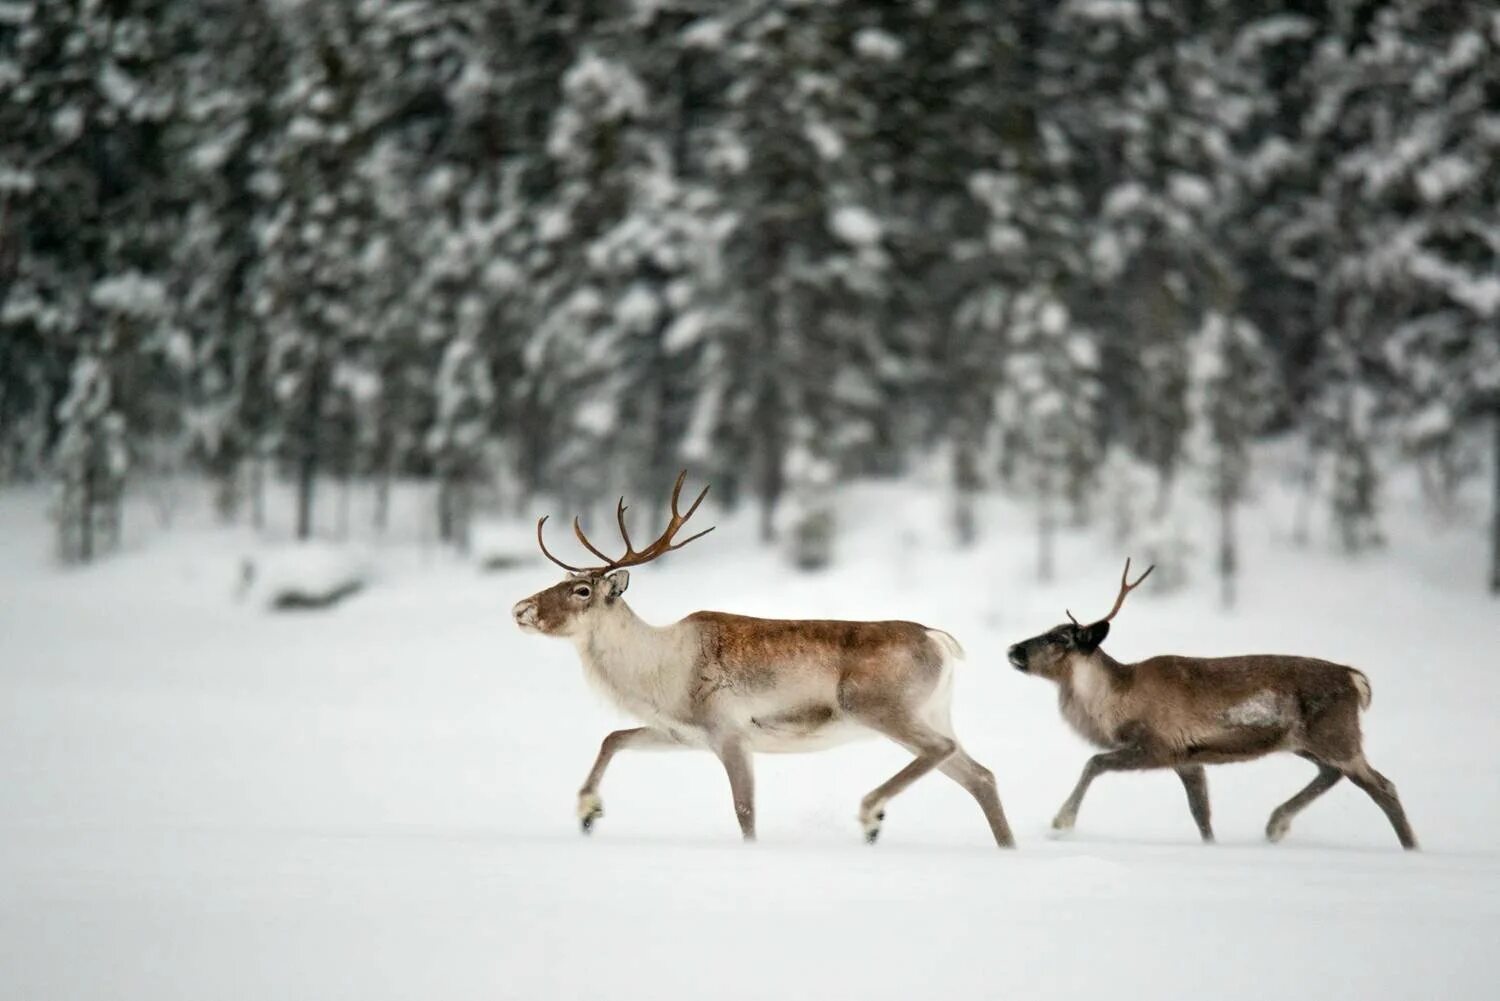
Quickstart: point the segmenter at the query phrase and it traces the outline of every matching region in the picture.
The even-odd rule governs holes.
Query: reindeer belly
[[[874,735],[869,729],[842,716],[833,705],[813,703],[807,705],[755,714],[749,717],[744,732],[752,750],[767,753],[794,753],[820,750]]]
[[[1224,763],[1253,759],[1289,746],[1298,728],[1298,718],[1295,703],[1285,695],[1263,690],[1228,702],[1218,712],[1206,716],[1192,715],[1180,718],[1166,712],[1156,723],[1153,730],[1175,751],[1185,753],[1204,763]]]

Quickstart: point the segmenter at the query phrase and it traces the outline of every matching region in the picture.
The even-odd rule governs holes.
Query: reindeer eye
[[[591,593],[591,589],[585,585],[581,585],[573,588],[573,594],[581,598],[588,598]]]

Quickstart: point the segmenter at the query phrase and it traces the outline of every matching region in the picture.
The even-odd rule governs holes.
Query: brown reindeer
[[[956,640],[945,632],[906,621],[770,620],[700,610],[667,627],[649,625],[636,616],[622,598],[629,582],[628,567],[643,565],[712,531],[672,541],[703,500],[707,487],[683,514],[677,509],[685,471],[673,486],[670,524],[653,543],[637,551],[626,532],[624,498],[616,509],[625,554],[609,558],[587,539],[575,517],[574,530],[580,543],[604,563],[595,567],[575,567],[550,554],[541,536],[546,517],[537,522],[538,542],[545,556],[570,572],[564,580],[514,605],[513,616],[524,631],[572,639],[583,663],[586,677],[621,709],[645,725],[608,734],[578,795],[578,815],[585,834],[604,813],[597,788],[614,753],[627,748],[700,748],[716,754],[727,772],[739,825],[746,841],[755,837],[751,752],[815,751],[863,735],[883,735],[908,749],[916,758],[864,798],[858,815],[868,842],[876,841],[887,801],[929,772],[937,768],[967,790],[981,806],[998,845],[1014,845],[991,773],[967,755],[954,737],[950,719],[952,664],[963,654]]]
[[[1404,849],[1418,847],[1393,784],[1370,765],[1361,747],[1360,712],[1370,704],[1369,680],[1359,670],[1312,658],[1268,654],[1219,658],[1160,656],[1132,664],[1119,663],[1099,648],[1127,595],[1149,575],[1153,566],[1131,584],[1127,559],[1115,605],[1102,620],[1083,626],[1068,612],[1069,622],[1010,647],[1008,657],[1014,668],[1058,683],[1061,714],[1086,740],[1105,750],[1089,759],[1076,786],[1052,823],[1056,830],[1070,830],[1089,785],[1102,772],[1173,768],[1184,784],[1191,812],[1205,843],[1213,840],[1204,765],[1251,760],[1279,751],[1293,752],[1318,766],[1317,778],[1272,813],[1265,832],[1269,841],[1280,841],[1300,811],[1346,776],[1369,795],[1387,815]]]

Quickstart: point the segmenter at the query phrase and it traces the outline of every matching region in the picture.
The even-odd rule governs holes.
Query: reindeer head
[[[558,559],[549,552],[543,539],[545,516],[537,522],[538,543],[544,556],[570,573],[564,580],[517,603],[512,610],[513,617],[523,631],[566,637],[574,636],[588,628],[588,623],[616,605],[629,584],[628,567],[642,565],[708,534],[712,527],[679,542],[673,541],[675,535],[698,508],[708,491],[706,486],[684,513],[679,512],[678,504],[686,473],[684,469],[676,480],[670,500],[671,518],[666,530],[652,543],[638,552],[629,538],[625,522],[626,505],[622,496],[617,507],[617,522],[627,551],[618,558],[608,557],[587,539],[576,516],[574,520],[575,535],[584,548],[605,562],[598,567],[575,567]]]
[[[1092,655],[1108,635],[1111,621],[1120,610],[1127,595],[1144,581],[1154,568],[1150,567],[1133,583],[1128,580],[1131,561],[1127,558],[1115,604],[1105,617],[1089,625],[1080,624],[1068,611],[1069,623],[1061,624],[1042,634],[1015,644],[1008,649],[1008,660],[1017,670],[1058,681],[1064,674],[1074,655]]]

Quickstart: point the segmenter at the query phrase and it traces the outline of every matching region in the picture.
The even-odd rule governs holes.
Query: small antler
[[[622,495],[617,506],[617,521],[627,551],[617,559],[609,557],[590,542],[583,531],[579,519],[574,519],[574,532],[580,543],[592,554],[604,561],[603,566],[592,568],[575,567],[559,560],[548,551],[542,539],[542,525],[548,520],[545,516],[538,521],[538,541],[544,555],[551,561],[569,571],[583,573],[598,573],[647,563],[669,552],[680,548],[714,530],[714,526],[678,542],[673,541],[676,534],[695,512],[708,493],[709,487],[705,486],[685,512],[680,512],[678,504],[687,473],[683,469],[675,482],[670,501],[671,518],[667,527],[657,539],[643,549],[636,550],[630,540],[625,522],[626,503]]]
[[[1145,580],[1154,569],[1154,564],[1150,566],[1132,584],[1128,579],[1131,564],[1131,560],[1127,557],[1121,579],[1120,589],[1114,604],[1109,613],[1098,622],[1110,622],[1120,610],[1126,597]],[[1080,624],[1069,610],[1067,613],[1070,620],[1076,625]]]

